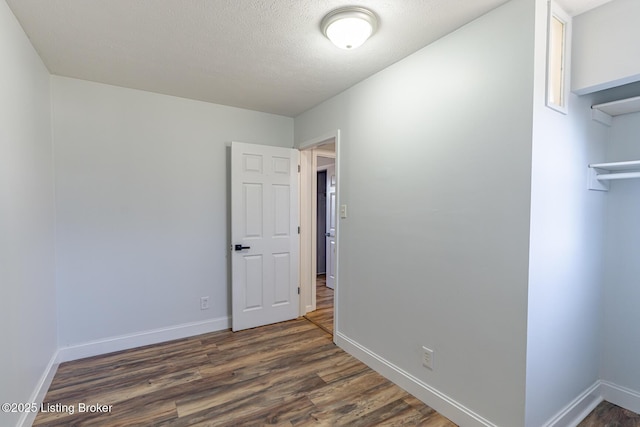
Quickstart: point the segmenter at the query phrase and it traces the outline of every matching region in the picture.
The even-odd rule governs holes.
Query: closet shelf
[[[596,105],[592,105],[592,109],[596,109],[601,111],[611,116],[615,116],[632,113],[640,111],[640,96],[637,97],[629,98]]]
[[[640,178],[640,160],[633,160],[635,161],[630,161],[590,164],[589,167],[589,189],[593,190],[606,191],[609,189],[609,181],[614,180]]]
[[[640,96],[636,97],[628,98],[601,104],[593,105],[592,107],[592,118],[597,121],[611,127],[613,117],[625,114],[640,112]]]

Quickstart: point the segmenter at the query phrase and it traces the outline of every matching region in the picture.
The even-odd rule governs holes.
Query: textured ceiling
[[[377,33],[358,50],[346,51],[334,47],[320,32],[319,23],[326,13],[345,4],[342,0],[6,0],[52,74],[82,79],[294,117],[505,2],[500,0],[361,0],[356,4],[372,9],[379,17],[380,25]],[[608,0],[561,0],[569,13],[581,13],[580,5],[602,3]]]

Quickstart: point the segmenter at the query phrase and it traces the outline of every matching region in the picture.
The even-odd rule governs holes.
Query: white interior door
[[[336,250],[336,182],[335,165],[327,166],[327,190],[326,205],[327,209],[326,228],[326,286],[332,289],[335,289],[335,282]]]
[[[292,319],[299,316],[299,234],[298,175],[299,151],[292,149],[233,142],[231,148],[231,190],[232,286],[232,329],[236,331]]]

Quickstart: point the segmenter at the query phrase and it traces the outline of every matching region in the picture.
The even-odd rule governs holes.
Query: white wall
[[[529,282],[527,364],[527,426],[539,427],[561,411],[599,379],[601,306],[601,290],[603,261],[604,218],[606,195],[601,192],[587,190],[587,164],[604,161],[605,154],[606,128],[591,119],[591,96],[580,97],[571,94],[568,99],[568,114],[562,114],[545,106],[546,36],[547,1],[537,0],[535,85],[531,209],[530,273]]]
[[[349,217],[340,223],[338,335],[356,343],[463,406],[474,414],[498,425],[513,426],[524,425],[525,368],[533,84],[534,7],[529,0],[513,0],[295,119],[297,144],[340,128],[340,202],[348,205]],[[462,412],[441,404],[434,393],[427,402],[456,422],[471,422]],[[420,365],[422,345],[435,349],[435,369],[431,372]]]
[[[227,327],[230,308],[227,260],[228,244],[228,143],[234,140],[291,147],[293,143],[293,119],[179,98],[53,76],[53,121],[56,169],[56,186],[59,322],[59,345],[64,347],[197,322],[211,322],[211,327]],[[201,312],[199,302],[201,296],[210,296],[211,309]]]
[[[604,306],[602,379],[625,389],[635,395],[635,399],[618,401],[610,400],[640,413],[640,370],[638,364],[640,357],[640,334],[637,329],[640,324],[640,282],[640,264],[637,259],[640,252],[640,182],[636,180],[623,180],[612,183],[607,196],[608,216],[607,220],[606,255],[606,264],[604,288]],[[605,161],[640,160],[640,113],[615,117],[609,135],[607,156]],[[640,90],[628,95],[635,96],[640,95]]]
[[[589,93],[640,80],[640,28],[637,23],[640,12],[640,3],[636,0],[615,0],[574,18],[574,32],[572,90],[579,94]]]
[[[54,275],[54,204],[50,104],[50,85],[49,74],[5,2],[0,0],[0,135],[0,286],[2,293],[0,300],[0,320],[2,341],[0,355],[0,402],[30,402],[32,398],[56,351],[56,301]],[[0,412],[0,426],[16,425],[21,414]]]

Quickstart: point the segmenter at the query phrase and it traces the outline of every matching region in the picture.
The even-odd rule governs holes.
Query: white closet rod
[[[601,174],[597,175],[597,179],[600,180],[610,180],[625,179],[640,178],[640,171],[636,172],[615,173],[611,174]]]
[[[588,189],[599,191],[608,191],[609,187],[609,181],[614,180],[629,179],[640,178],[640,160],[629,161],[592,164],[589,165],[589,172]]]
[[[619,170],[636,171],[640,171],[640,160],[635,160],[631,161],[614,162],[606,163],[590,164],[589,167],[599,169],[603,169],[608,171]]]

